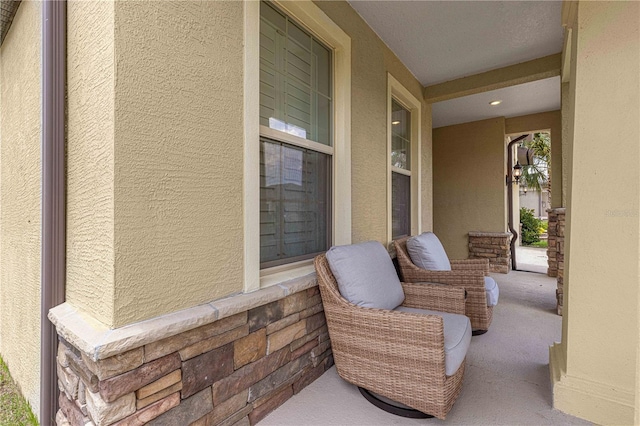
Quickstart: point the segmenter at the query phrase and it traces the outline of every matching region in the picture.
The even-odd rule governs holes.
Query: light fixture
[[[488,103],[492,106],[496,106],[502,103],[502,100],[495,100]]]
[[[518,184],[521,176],[522,176],[522,167],[519,163],[518,161],[517,161],[513,168],[513,176],[515,179],[515,183]]]
[[[527,186],[524,186],[523,189],[524,194],[527,194],[528,189]]]
[[[391,122],[393,123],[391,124],[395,125],[400,124],[400,121],[396,120]]]

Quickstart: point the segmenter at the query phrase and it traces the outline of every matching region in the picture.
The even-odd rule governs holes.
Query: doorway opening
[[[514,151],[509,153],[511,158],[510,171],[518,170],[519,177],[512,176],[510,188],[510,230],[514,236],[511,245],[512,269],[523,271],[547,274],[549,268],[548,253],[548,210],[551,206],[551,136],[549,130],[533,132],[512,139],[507,146]]]

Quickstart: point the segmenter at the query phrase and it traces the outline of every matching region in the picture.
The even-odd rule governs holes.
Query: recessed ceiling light
[[[395,120],[397,121],[392,121],[392,124],[395,125],[400,124],[400,121]]]
[[[492,106],[496,106],[502,103],[502,101],[500,100],[495,100],[488,103]]]

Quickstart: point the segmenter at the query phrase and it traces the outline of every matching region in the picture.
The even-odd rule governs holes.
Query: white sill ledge
[[[251,292],[233,295],[207,303],[124,326],[116,329],[110,329],[79,311],[69,303],[66,302],[53,308],[49,312],[48,317],[55,326],[60,336],[94,360],[104,359],[153,342],[211,323],[226,317],[275,301],[317,285],[315,272]]]

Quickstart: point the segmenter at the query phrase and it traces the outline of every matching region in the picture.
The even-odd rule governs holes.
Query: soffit
[[[563,45],[563,31],[561,23],[562,0],[538,1],[388,1],[348,0],[351,5],[424,86],[428,86],[520,63],[561,52]],[[551,78],[534,82],[433,104],[433,128],[501,116],[509,117],[552,110],[560,108],[560,79]],[[488,101],[502,98],[503,102],[499,107],[489,108]]]
[[[498,117],[513,117],[560,109],[560,76],[518,85],[436,103],[432,107],[433,128],[440,127]],[[488,104],[495,100],[502,100],[501,104],[494,106]]]
[[[0,45],[1,45],[10,27],[11,23],[20,3],[20,0],[0,0]]]

